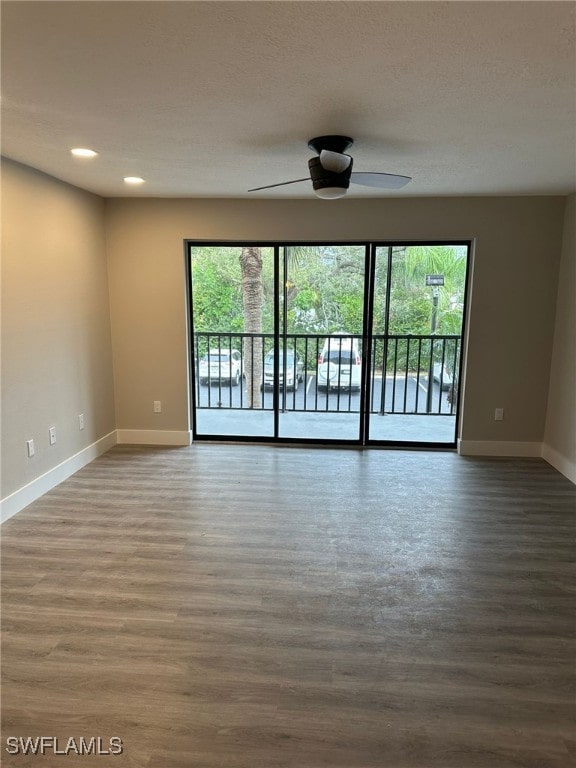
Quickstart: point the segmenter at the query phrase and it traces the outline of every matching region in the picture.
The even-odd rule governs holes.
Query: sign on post
[[[444,286],[444,275],[438,274],[426,274],[426,286]]]

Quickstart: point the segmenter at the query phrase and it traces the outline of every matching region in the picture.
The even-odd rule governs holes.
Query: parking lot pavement
[[[372,383],[370,411],[377,413],[427,413],[427,379],[421,378],[418,382],[414,376],[402,376],[381,378],[374,377]],[[315,375],[307,375],[296,391],[279,391],[279,407],[281,411],[297,411],[351,413],[360,413],[360,394],[354,391],[334,390],[329,393],[318,391]],[[196,384],[196,405],[201,408],[222,409],[248,409],[248,403],[244,386],[232,386],[226,382],[207,385]],[[451,414],[451,406],[447,399],[447,391],[440,391],[440,386],[434,382],[431,407],[433,413]],[[272,389],[267,389],[262,394],[262,409],[271,411],[274,406],[274,393]]]

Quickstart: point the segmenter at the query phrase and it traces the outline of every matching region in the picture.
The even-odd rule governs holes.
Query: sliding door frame
[[[462,387],[458,386],[456,397],[454,441],[436,442],[372,439],[370,435],[372,382],[371,369],[372,329],[374,314],[374,284],[378,249],[388,248],[386,288],[385,328],[384,335],[386,350],[388,345],[391,289],[391,271],[392,249],[397,246],[465,246],[467,250],[458,372],[458,383],[463,381],[468,323],[469,284],[471,271],[472,240],[464,238],[456,240],[432,239],[410,240],[400,239],[345,241],[324,239],[320,240],[248,240],[184,239],[187,314],[187,341],[189,384],[189,415],[194,441],[205,441],[310,444],[359,447],[403,448],[441,450],[455,449],[459,432],[462,395]],[[230,435],[198,433],[196,427],[196,395],[197,387],[194,342],[192,266],[192,248],[197,247],[225,247],[236,248],[249,247],[273,249],[274,267],[274,349],[279,350],[287,335],[287,288],[286,283],[288,252],[289,247],[316,247],[325,245],[363,247],[365,252],[364,297],[362,337],[360,402],[358,433],[357,439],[284,437],[280,435],[280,387],[273,388],[273,435]],[[279,381],[279,358],[276,354],[274,363],[275,381]],[[280,317],[280,279],[282,279],[282,317]]]

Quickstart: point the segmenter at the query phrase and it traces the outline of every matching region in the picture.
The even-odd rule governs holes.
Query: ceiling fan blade
[[[323,149],[320,153],[320,161],[323,168],[328,171],[336,173],[342,173],[349,167],[352,161],[351,156],[341,153]]]
[[[248,192],[258,191],[271,188],[276,187],[292,184],[304,181],[309,181],[311,177],[307,177],[299,179],[285,182],[274,184],[264,186],[256,188],[249,189]]]
[[[353,183],[366,186],[387,189],[397,189],[403,187],[413,179],[410,177],[393,174],[370,172],[352,172],[350,180]]]

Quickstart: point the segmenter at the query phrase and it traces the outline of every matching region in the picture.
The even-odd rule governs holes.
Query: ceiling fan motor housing
[[[354,144],[353,140],[351,137],[339,135],[326,135],[311,139],[308,143],[309,148],[316,151],[319,156],[322,150],[327,150],[339,153],[343,153]]]
[[[343,172],[339,173],[326,170],[322,165],[319,157],[314,157],[309,159],[308,164],[314,190],[319,190],[327,188],[336,188],[347,189],[349,188],[353,162],[351,158],[349,165]]]

